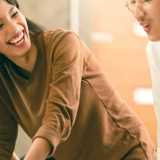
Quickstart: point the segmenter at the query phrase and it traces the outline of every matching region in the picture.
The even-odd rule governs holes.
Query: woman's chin
[[[157,34],[148,34],[148,39],[151,41],[160,41],[160,33],[159,35]]]

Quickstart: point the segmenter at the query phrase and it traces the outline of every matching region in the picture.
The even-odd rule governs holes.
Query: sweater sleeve
[[[16,121],[9,112],[6,107],[9,107],[5,105],[7,105],[2,98],[1,96],[0,99],[0,159],[3,160],[10,160],[12,156],[13,151],[15,146],[15,142],[17,137],[17,123]]]
[[[46,106],[46,110],[41,127],[39,129],[34,138],[40,137],[46,139],[53,147],[53,155],[57,145],[62,142],[66,141],[70,134],[75,120],[78,109],[80,96],[80,92],[82,75],[83,65],[83,56],[80,50],[80,42],[79,38],[75,34],[71,32],[67,32],[61,39],[52,54],[52,79],[49,85],[49,92]]]

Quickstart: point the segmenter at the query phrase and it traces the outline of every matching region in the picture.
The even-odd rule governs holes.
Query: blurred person
[[[51,31],[47,31],[41,28],[27,18],[20,12],[17,0],[0,0],[0,88],[0,160],[14,160],[19,159],[14,152],[15,143],[17,136],[17,124],[21,125],[24,130],[32,140],[32,144],[23,159],[28,160],[88,160],[153,160],[155,150],[149,135],[143,123],[127,104],[121,98],[106,79],[94,55],[74,32],[57,29]]]
[[[150,71],[151,71],[152,87],[153,95],[155,108],[157,121],[157,159],[160,160],[160,0],[128,0],[127,2],[127,6],[128,8],[133,14],[136,19],[143,28],[146,33],[149,40],[149,42],[147,46],[147,54],[149,63]]]

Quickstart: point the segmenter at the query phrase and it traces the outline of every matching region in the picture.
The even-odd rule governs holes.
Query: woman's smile
[[[24,42],[24,32],[22,31],[19,32],[15,34],[17,35],[13,35],[15,36],[11,38],[12,39],[7,42],[8,44],[18,46]]]
[[[14,6],[9,4],[4,1],[0,1],[1,5],[0,6],[0,10],[2,11],[0,14],[0,53],[2,53],[9,58],[13,57],[17,59],[18,59],[26,54],[29,50],[31,46],[30,38],[27,24],[25,16],[19,11],[19,9]]]

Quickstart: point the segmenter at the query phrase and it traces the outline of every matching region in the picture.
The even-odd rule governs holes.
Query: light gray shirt
[[[147,53],[149,65],[151,75],[152,83],[153,96],[155,109],[156,113],[157,123],[157,160],[160,160],[160,41],[152,42],[150,41],[147,46]]]

